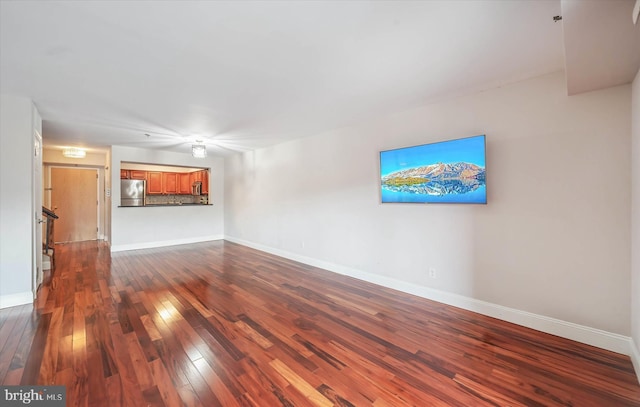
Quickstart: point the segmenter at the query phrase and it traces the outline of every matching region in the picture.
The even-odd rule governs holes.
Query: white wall
[[[639,70],[632,85],[632,186],[632,205],[631,209],[632,225],[632,238],[631,251],[632,255],[631,278],[631,334],[634,344],[634,351],[632,358],[638,379],[640,380],[640,70]]]
[[[31,100],[27,98],[9,95],[1,95],[0,104],[0,308],[27,303],[33,299],[32,288],[32,226],[36,215],[31,213],[33,180],[32,171],[33,132],[35,128],[41,132],[39,116]]]
[[[440,290],[453,298],[471,299],[523,311],[543,317],[607,331],[627,352],[630,329],[630,128],[630,85],[568,97],[562,72],[376,119],[369,122],[225,159],[225,235],[232,240],[311,262],[317,260],[347,274],[372,277],[372,281],[401,282],[394,287],[425,287]],[[379,204],[378,151],[480,134],[487,134],[487,161],[488,205],[441,205]],[[427,272],[430,267],[437,269],[438,279],[430,279]]]
[[[196,159],[189,154],[185,154],[154,150],[113,146],[111,150],[111,183],[112,187],[111,210],[111,250],[116,251],[150,247],[154,247],[219,239],[223,238],[224,230],[224,187],[224,160],[220,158],[208,157],[204,159]],[[119,173],[121,161],[210,168],[210,179],[209,202],[214,205],[153,207],[120,207],[120,184]]]

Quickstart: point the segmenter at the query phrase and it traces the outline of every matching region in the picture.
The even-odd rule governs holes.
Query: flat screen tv
[[[381,203],[458,203],[487,204],[485,168],[485,135],[471,137],[390,150],[380,152]]]

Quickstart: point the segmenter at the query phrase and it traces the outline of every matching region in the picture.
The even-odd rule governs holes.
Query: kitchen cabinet
[[[147,172],[146,171],[138,170],[127,170],[121,169],[120,172],[120,178],[123,179],[130,179],[145,180]]]
[[[187,173],[180,173],[153,171],[131,170],[121,170],[121,179],[133,179],[146,180],[146,193],[150,195],[169,194],[192,195],[192,186],[194,182],[198,181],[202,182],[201,194],[208,194],[208,171],[204,170]]]
[[[189,203],[195,199],[190,197],[192,195],[194,182],[201,182],[200,194],[204,195],[208,194],[209,182],[209,178],[208,171],[201,168],[186,168],[181,171],[192,171],[190,172],[174,172],[172,167],[153,164],[149,164],[149,169],[137,163],[122,162],[124,168],[120,168],[120,173],[121,179],[136,180],[146,180],[145,190],[147,195],[177,195],[190,196],[186,199],[182,198],[174,201],[181,201]],[[160,202],[162,199],[155,198],[152,202]],[[125,169],[128,165],[130,169]],[[171,197],[167,200],[171,202]]]
[[[150,172],[141,171],[146,176],[147,184],[147,194],[153,195],[164,194],[181,194],[190,195],[192,191],[191,187],[193,183],[192,178],[192,173],[153,172],[149,171]],[[135,176],[141,176],[141,174],[134,174],[132,170],[131,175],[132,179],[139,179]]]
[[[162,172],[162,183],[163,193],[168,194],[176,194],[178,190],[178,174],[176,173]]]
[[[178,175],[179,179],[179,184],[178,193],[181,194],[185,194],[190,195],[192,192],[192,186],[191,177],[190,173],[181,173]]]
[[[201,193],[206,196],[209,192],[208,187],[209,189],[209,174],[208,170],[205,170],[201,171],[201,178],[202,186]]]
[[[204,195],[208,194],[209,182],[209,177],[208,170],[201,170],[199,171],[191,172],[190,175],[190,181],[192,185],[194,181],[195,182],[198,181],[202,183],[201,190],[201,194]]]
[[[163,194],[163,181],[162,172],[147,172],[147,194]]]
[[[138,170],[131,170],[129,171],[130,175],[129,179],[144,180],[145,180],[147,176],[147,172],[146,171]]]

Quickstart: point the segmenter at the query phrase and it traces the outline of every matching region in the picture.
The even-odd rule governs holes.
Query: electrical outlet
[[[429,277],[435,279],[437,278],[437,273],[435,268],[429,268],[428,273],[429,273]]]
[[[303,241],[301,241],[301,248],[305,248],[305,242]]]

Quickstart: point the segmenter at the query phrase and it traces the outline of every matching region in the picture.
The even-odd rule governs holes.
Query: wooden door
[[[97,171],[93,169],[61,168],[51,168],[51,200],[52,208],[59,217],[55,222],[54,239],[56,243],[92,240],[97,240]]]

